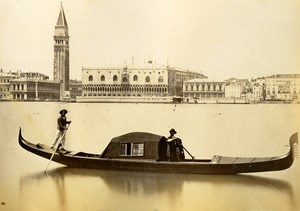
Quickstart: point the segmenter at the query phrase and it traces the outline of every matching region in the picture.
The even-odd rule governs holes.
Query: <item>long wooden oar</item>
[[[192,160],[194,160],[195,156],[191,155],[187,149],[183,146],[182,146],[185,151],[192,157]]]
[[[63,135],[61,136],[59,142],[58,140],[58,145],[55,147],[54,152],[53,152],[48,164],[44,172],[45,173],[46,173],[49,166],[54,156],[54,155],[58,148],[61,142],[65,135],[68,128],[67,127],[64,131]]]

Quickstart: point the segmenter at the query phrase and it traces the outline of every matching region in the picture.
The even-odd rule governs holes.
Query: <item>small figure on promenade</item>
[[[67,121],[67,119],[65,115],[69,112],[65,109],[63,109],[58,113],[61,115],[57,120],[57,130],[54,141],[51,148],[54,148],[59,140],[60,142],[60,149],[63,150],[64,150],[65,140],[66,140],[65,136],[66,134],[66,130],[68,129],[67,125],[71,123],[71,121]]]

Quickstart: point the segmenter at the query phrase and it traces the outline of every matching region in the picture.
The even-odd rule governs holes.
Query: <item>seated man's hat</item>
[[[69,112],[65,109],[63,109],[58,113],[63,114],[63,113],[66,114]]]
[[[176,130],[172,128],[169,132],[172,133],[170,132],[174,132],[174,134],[178,133],[175,131]]]

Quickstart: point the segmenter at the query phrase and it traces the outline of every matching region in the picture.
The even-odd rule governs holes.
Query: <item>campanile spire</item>
[[[62,3],[61,4],[60,10],[57,22],[55,27],[54,40],[54,68],[53,72],[54,76],[53,77],[55,81],[60,81],[61,83],[61,98],[66,96],[68,94],[69,90],[69,41],[68,26],[65,15]]]
[[[68,27],[66,19],[63,8],[62,1],[61,4],[60,11],[56,26],[64,26]]]

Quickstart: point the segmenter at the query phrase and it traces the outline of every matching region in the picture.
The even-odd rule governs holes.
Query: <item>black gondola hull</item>
[[[294,151],[298,142],[298,137],[297,133],[291,136],[290,141],[290,148],[288,153],[282,156],[274,157],[252,158],[244,158],[219,156],[215,156],[211,159],[186,159],[180,162],[160,161],[153,159],[132,159],[127,158],[119,159],[102,158],[100,154],[93,154],[81,152],[59,151],[56,152],[48,146],[40,144],[34,144],[27,141],[23,138],[20,129],[19,134],[19,142],[20,146],[28,151],[45,158],[49,160],[54,153],[52,160],[53,161],[69,167],[77,168],[98,169],[110,170],[129,171],[151,172],[170,173],[180,173],[203,174],[226,174],[249,173],[255,172],[278,171],[287,169],[293,164],[294,158]]]

